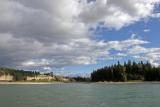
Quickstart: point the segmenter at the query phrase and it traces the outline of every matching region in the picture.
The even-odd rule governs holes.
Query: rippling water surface
[[[107,84],[103,83],[83,84],[76,84],[73,83],[69,84],[55,84],[33,85],[0,85],[0,107],[160,107],[160,84],[156,83],[150,83],[128,84]]]

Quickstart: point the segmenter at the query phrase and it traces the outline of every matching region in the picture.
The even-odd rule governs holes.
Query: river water
[[[127,83],[121,84],[117,84],[95,83],[85,84],[83,83],[69,83],[65,84],[47,84],[41,85],[43,84],[35,85],[0,85],[0,107],[160,107],[160,84],[158,83],[143,83],[125,84]]]

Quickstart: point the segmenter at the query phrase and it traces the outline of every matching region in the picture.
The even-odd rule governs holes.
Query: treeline
[[[78,82],[90,82],[90,78],[88,77],[89,78],[85,77],[81,77],[80,76],[76,77],[71,77],[73,78],[69,77],[67,78],[71,78],[73,81]]]
[[[139,80],[146,81],[160,81],[160,67],[156,67],[151,65],[149,62],[143,63],[142,61],[137,63],[135,62],[128,61],[128,62],[123,63],[125,64],[120,64],[120,62],[118,62],[118,63],[111,66],[107,66],[103,68],[96,70],[91,73],[91,79],[93,82],[104,81],[116,81],[114,82],[123,81]]]
[[[13,76],[15,81],[26,80],[26,78],[27,76],[34,77],[38,75],[40,75],[40,73],[35,71],[29,71],[19,70],[7,68],[0,68],[0,76],[5,75],[9,75]]]

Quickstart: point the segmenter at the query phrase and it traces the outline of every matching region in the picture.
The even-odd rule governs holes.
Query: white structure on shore
[[[40,80],[50,80],[48,81],[52,80],[56,80],[57,79],[53,76],[54,77],[50,76],[42,75],[37,75],[39,76],[30,77],[32,76],[27,76],[26,80],[28,81],[37,80],[37,81]]]

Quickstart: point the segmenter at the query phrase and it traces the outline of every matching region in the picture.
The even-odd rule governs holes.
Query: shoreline
[[[127,81],[125,82],[97,82],[95,83],[99,83],[102,84],[100,83],[105,84],[142,84],[147,83],[160,84],[160,81]]]
[[[106,82],[108,81],[100,82],[29,82],[25,81],[27,82],[23,81],[22,82],[20,81],[14,82],[16,81],[12,82],[4,81],[0,81],[0,85],[17,85],[15,84],[20,85],[30,85],[34,84],[32,85],[36,84],[34,85],[38,84],[36,85],[40,84],[38,85],[49,84],[65,84],[70,83],[79,84],[80,83],[91,84],[89,83],[93,84],[91,83],[95,84],[93,83],[102,84],[136,84],[149,83],[153,83],[157,84],[155,83],[160,84],[160,81],[133,81],[119,82]]]
[[[34,85],[38,84],[36,85],[41,84],[62,84],[64,82],[20,82],[16,81],[18,82],[0,82],[0,85],[17,85],[15,84],[20,85],[31,85],[34,84],[32,85],[36,84]]]

